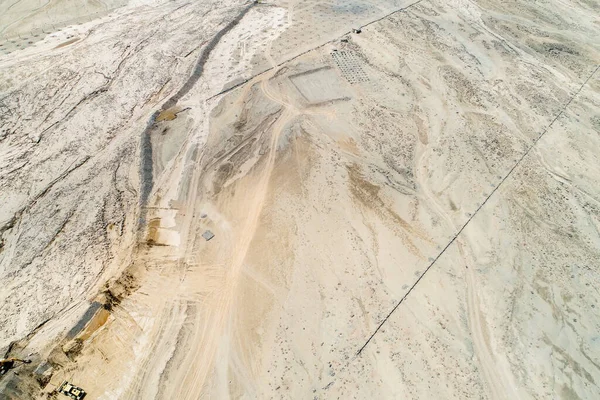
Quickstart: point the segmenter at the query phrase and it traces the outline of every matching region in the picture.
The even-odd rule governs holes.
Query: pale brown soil
[[[0,393],[7,398],[48,398],[65,379],[87,390],[89,399],[330,399],[469,399],[600,398],[599,292],[600,226],[600,49],[596,2],[462,1],[289,1],[259,3],[223,2],[131,4],[111,16],[82,25],[77,39],[51,38],[0,58],[0,228],[0,302],[0,350],[10,356],[29,357],[34,361],[0,378]],[[216,235],[208,242],[201,236],[208,229]]]

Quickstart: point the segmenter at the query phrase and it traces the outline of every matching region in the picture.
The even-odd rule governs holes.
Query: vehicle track
[[[274,67],[271,72],[261,79],[260,86],[265,96],[285,108],[271,128],[271,136],[269,148],[261,174],[252,194],[247,200],[247,212],[238,237],[232,251],[225,276],[220,288],[215,291],[213,296],[207,298],[202,308],[207,311],[201,324],[194,324],[193,343],[197,343],[197,348],[188,352],[194,355],[190,362],[193,367],[188,369],[182,380],[182,385],[185,389],[180,398],[185,400],[196,398],[197,394],[201,392],[208,376],[214,367],[217,350],[227,354],[229,350],[229,343],[223,343],[222,337],[231,338],[231,318],[233,306],[236,298],[235,294],[242,272],[243,265],[255,234],[268,192],[270,180],[275,162],[277,150],[277,143],[285,127],[292,118],[297,115],[297,110],[274,94],[269,87],[268,83],[278,70]],[[273,61],[269,53],[270,45],[266,51],[266,55],[273,65]]]
[[[253,2],[247,6],[230,22],[223,28],[211,39],[203,50],[197,61],[192,73],[177,92],[164,102],[162,106],[151,115],[141,136],[140,175],[140,206],[142,210],[140,213],[140,228],[145,224],[145,213],[142,208],[146,205],[154,185],[153,178],[152,143],[151,136],[156,120],[160,113],[174,107],[195,85],[203,74],[205,65],[209,58],[211,53],[223,37],[236,26],[247,13],[259,3]]]

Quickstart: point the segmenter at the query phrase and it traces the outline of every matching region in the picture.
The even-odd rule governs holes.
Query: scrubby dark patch
[[[213,196],[218,196],[223,190],[225,184],[233,177],[240,172],[240,168],[255,156],[264,142],[265,134],[282,112],[280,105],[272,106],[269,102],[267,107],[261,109],[265,111],[259,115],[248,111],[258,102],[265,100],[256,94],[254,87],[245,100],[239,115],[234,124],[224,124],[224,128],[211,132],[206,148],[205,161],[201,168],[207,171],[214,171],[207,181],[208,188]],[[219,116],[222,110],[218,110]],[[216,127],[220,124],[215,122]]]
[[[230,162],[226,162],[221,164],[218,169],[213,180],[213,191],[215,195],[218,195],[221,191],[225,183],[229,177],[233,174],[234,168],[234,164]]]
[[[139,283],[135,271],[135,267],[133,266],[126,269],[117,280],[112,283],[107,283],[105,286],[105,290],[101,293],[105,296],[104,308],[110,311],[121,303],[122,300],[139,288]]]
[[[416,146],[419,140],[419,127],[417,121],[408,113],[393,112],[383,107],[373,107],[360,104],[355,108],[356,112],[365,116],[365,120],[376,121],[371,124],[361,122],[357,123],[361,130],[360,139],[360,146],[365,151],[382,158],[388,168],[386,175],[388,183],[393,182],[392,187],[404,194],[410,195],[414,193],[416,186],[414,174],[414,162]]]
[[[458,208],[455,203],[451,200],[449,200],[449,204],[452,211],[457,211],[458,209]]]
[[[501,123],[492,116],[481,113],[466,113],[465,118],[468,128],[469,135],[465,139],[471,146],[473,151],[485,164],[488,170],[494,174],[497,174],[509,167],[515,154],[522,154],[526,149],[527,145],[525,141],[515,136],[509,127]]]
[[[560,65],[580,76],[588,71],[586,67],[594,63],[580,48],[578,44],[563,38],[560,42],[556,41],[548,41],[546,40],[541,42],[535,41],[530,41],[529,46],[541,55],[550,63]]]
[[[84,345],[83,341],[80,339],[74,339],[63,346],[63,350],[66,356],[73,361],[77,358],[83,349]]]
[[[240,114],[233,126],[236,131],[242,131],[245,127],[248,121],[248,117],[249,109],[245,106],[240,113]]]
[[[591,118],[591,123],[592,127],[595,131],[600,132],[600,116],[594,116],[592,117]]]
[[[218,168],[214,178],[213,179],[213,192],[215,196],[219,194],[227,181],[237,173],[238,173],[240,168],[252,155],[254,151],[254,144],[258,139],[254,137],[240,145],[235,152],[223,163]]]
[[[51,364],[46,361],[42,361],[33,372],[34,377],[38,383],[42,388],[46,386],[49,382],[52,376],[53,372],[53,368]]]
[[[564,44],[547,42],[540,46],[545,52],[553,56],[557,56],[562,54],[575,55],[579,55],[580,53],[574,49]]]
[[[461,103],[474,106],[485,109],[485,99],[487,96],[472,83],[463,73],[452,67],[446,65],[440,68],[440,75],[448,86],[450,88],[457,94],[458,99]]]

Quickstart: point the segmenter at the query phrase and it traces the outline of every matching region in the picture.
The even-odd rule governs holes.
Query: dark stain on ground
[[[233,174],[234,168],[234,164],[230,162],[226,162],[221,164],[218,169],[213,180],[213,191],[215,196],[219,194],[228,178]]]
[[[453,211],[457,211],[458,209],[455,203],[451,200],[449,200],[451,210]]]
[[[148,224],[148,231],[147,235],[146,242],[149,246],[165,246],[165,244],[159,243],[159,238],[160,218],[153,218]]]
[[[239,172],[240,168],[245,162],[249,160],[253,153],[254,143],[258,140],[255,136],[247,140],[242,142],[226,160],[221,164],[219,166],[213,179],[213,192],[215,196],[219,194],[227,180]]]

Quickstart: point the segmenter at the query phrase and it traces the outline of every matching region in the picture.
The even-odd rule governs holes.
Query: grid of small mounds
[[[336,51],[331,54],[333,59],[340,70],[344,78],[351,84],[369,81],[369,77],[363,69],[361,65],[361,60],[355,53],[348,51]]]

